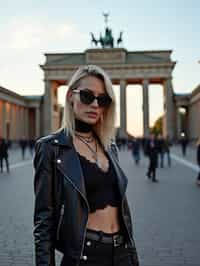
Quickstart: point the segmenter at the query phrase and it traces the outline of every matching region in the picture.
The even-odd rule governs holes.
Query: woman
[[[199,167],[199,171],[196,182],[198,186],[199,184],[200,186],[200,136],[197,142],[197,163]]]
[[[127,185],[127,179],[119,166],[115,145],[111,141],[114,137],[115,107],[115,99],[110,79],[100,67],[92,66],[81,66],[73,76],[68,86],[64,112],[63,127],[56,132],[37,141],[35,149],[36,151],[34,160],[35,174],[34,186],[35,190],[34,234],[35,242],[36,266],[55,265],[54,249],[56,249],[63,253],[62,266],[83,265],[90,265],[94,266],[101,265],[131,266],[139,265],[132,233],[131,217],[125,193]]]

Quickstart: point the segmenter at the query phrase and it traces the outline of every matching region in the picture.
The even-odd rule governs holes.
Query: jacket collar
[[[68,131],[64,128],[60,128],[60,129],[53,133],[52,135],[54,136],[53,139],[54,144],[58,145],[67,146],[72,148],[73,147],[72,138],[71,136],[67,136],[66,132]]]

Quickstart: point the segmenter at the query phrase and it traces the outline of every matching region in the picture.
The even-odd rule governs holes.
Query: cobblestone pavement
[[[129,179],[128,192],[131,209],[134,214],[134,225],[135,239],[138,251],[141,266],[165,266],[169,265],[174,266],[200,266],[200,232],[199,228],[200,216],[199,206],[200,198],[200,189],[195,184],[196,172],[190,168],[175,161],[174,160],[171,168],[158,169],[158,175],[159,183],[151,183],[145,176],[147,164],[147,160],[142,158],[141,165],[136,167],[129,152],[123,150],[120,154],[120,162]],[[13,156],[12,163],[13,167],[10,174],[4,173],[0,175],[0,266],[30,266],[34,265],[32,228],[33,218],[33,177],[32,160],[27,154],[27,159],[20,166],[21,159],[20,152],[16,150],[9,156]],[[57,262],[61,257],[57,255]]]
[[[200,266],[200,232],[199,228],[200,214],[199,208],[200,198],[200,188],[195,185],[195,181],[197,173],[184,165],[173,160],[171,168],[158,169],[157,176],[159,183],[153,183],[145,177],[146,169],[148,163],[146,158],[142,160],[140,166],[136,167],[133,162],[129,152],[120,152],[120,160],[125,172],[129,176],[128,195],[132,209],[134,223],[135,239],[138,250],[140,261],[142,266],[163,266],[167,265],[176,266],[180,266],[184,265],[191,266]]]
[[[196,164],[196,148],[195,144],[192,144],[188,145],[186,150],[186,154],[184,157],[182,154],[181,146],[179,145],[173,145],[171,149],[171,153],[180,157],[181,158],[186,160],[192,163]]]

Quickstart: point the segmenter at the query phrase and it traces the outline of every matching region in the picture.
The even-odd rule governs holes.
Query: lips
[[[87,112],[87,114],[89,117],[93,117],[96,118],[97,117],[97,113],[93,112]]]

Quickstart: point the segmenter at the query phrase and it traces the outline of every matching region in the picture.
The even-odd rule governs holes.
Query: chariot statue
[[[100,44],[103,49],[108,48],[114,48],[114,38],[112,34],[112,29],[108,27],[107,22],[108,24],[108,19],[109,13],[103,13],[104,19],[105,17],[105,21],[106,27],[105,25],[105,30],[104,37],[101,32],[99,38],[100,39],[96,39],[94,34],[91,32],[90,31],[91,37],[91,42],[94,43],[95,46],[98,46],[98,42]],[[120,42],[121,44],[123,40],[122,37],[123,32],[121,31],[118,39],[117,40],[117,46],[119,46]]]

